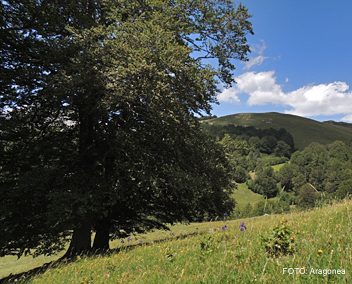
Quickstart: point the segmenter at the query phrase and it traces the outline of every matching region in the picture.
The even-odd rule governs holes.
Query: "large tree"
[[[210,112],[220,82],[232,84],[233,60],[245,60],[249,49],[246,37],[252,30],[247,9],[241,5],[235,6],[231,1],[195,0],[163,1],[159,0],[53,1],[26,0],[22,1],[2,1],[0,5],[1,44],[0,79],[1,138],[0,209],[0,254],[49,254],[61,249],[69,238],[70,244],[67,257],[92,250],[91,231],[96,231],[93,249],[107,249],[110,236],[118,237],[175,222],[213,217],[230,211],[233,204],[229,200],[228,166],[221,148],[200,132],[196,115]]]

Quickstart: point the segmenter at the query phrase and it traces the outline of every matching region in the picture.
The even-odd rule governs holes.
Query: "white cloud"
[[[239,103],[240,101],[240,99],[238,95],[238,90],[234,88],[230,88],[223,90],[217,97],[220,102],[226,102],[235,103]]]
[[[352,114],[348,115],[347,115],[342,118],[341,121],[345,122],[352,123]]]
[[[284,92],[280,84],[277,83],[274,70],[265,72],[247,72],[235,78],[237,84],[232,88],[224,90],[218,97],[219,101],[231,102],[231,100],[238,98],[240,93],[248,95],[248,99],[247,103],[252,106],[257,105],[274,104],[286,107],[285,112],[302,116],[333,115],[341,114],[345,116],[345,121],[352,120],[352,94],[347,83],[338,81],[326,84],[307,85],[291,92]],[[236,96],[233,99],[231,95]]]
[[[264,52],[266,48],[266,45],[264,41],[263,40],[257,45],[252,47],[251,50],[256,56],[249,58],[250,59],[246,62],[245,63],[244,68],[245,70],[249,70],[253,67],[259,65],[260,65],[264,62],[267,57],[264,56]]]
[[[305,86],[286,95],[288,99],[289,104],[292,108],[286,112],[288,112],[293,114],[310,116],[342,114],[352,114],[352,94],[349,90],[349,86],[344,82],[332,82],[334,83]]]
[[[258,56],[250,58],[246,63],[245,61],[245,65],[244,69],[246,70],[250,70],[253,67],[257,65],[261,65],[265,60],[266,58],[262,55],[258,55]]]
[[[273,104],[281,104],[284,96],[280,86],[276,82],[275,73],[272,71],[268,72],[261,72],[257,73],[251,72],[247,72],[236,78],[237,85],[233,88],[237,89],[237,93],[245,93],[249,95],[248,102],[249,105],[259,105],[266,104],[269,102]]]

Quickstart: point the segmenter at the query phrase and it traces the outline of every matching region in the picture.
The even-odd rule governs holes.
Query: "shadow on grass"
[[[28,271],[16,274],[11,274],[1,279],[0,280],[0,284],[17,283],[26,283],[36,276],[41,274],[50,269],[59,267],[59,266],[74,262],[78,258],[74,258],[68,259],[63,257],[58,260],[43,264],[42,266],[32,269]],[[199,235],[206,233],[206,231],[201,232],[196,232],[185,234],[181,234],[177,236],[174,236],[156,240],[152,241],[133,244],[127,245],[106,251],[100,252],[93,252],[89,254],[85,255],[85,257],[98,256],[106,256],[121,252],[122,251],[129,251],[138,247],[145,246],[150,246],[154,244],[165,242],[173,240],[179,240],[194,236]]]

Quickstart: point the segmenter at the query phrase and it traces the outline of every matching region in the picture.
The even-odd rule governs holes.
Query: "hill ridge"
[[[328,144],[338,140],[348,143],[352,142],[352,124],[327,121],[329,122],[322,122],[312,119],[291,114],[287,114],[276,112],[265,112],[263,113],[238,113],[210,119],[201,121],[204,123],[219,127],[228,125],[251,126],[261,129],[266,128],[272,128],[277,129],[284,128],[294,137],[295,145],[299,150],[304,148],[313,142],[317,142],[323,144]]]

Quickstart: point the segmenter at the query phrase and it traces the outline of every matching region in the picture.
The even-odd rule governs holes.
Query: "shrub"
[[[344,198],[349,195],[352,194],[352,179],[348,179],[343,181],[342,181],[338,187],[336,194],[338,198]]]
[[[209,255],[214,251],[214,239],[210,236],[208,236],[203,239],[200,244],[200,250],[202,258],[206,258]]]
[[[264,244],[267,254],[271,257],[278,257],[284,255],[292,255],[295,251],[295,239],[291,230],[286,226],[286,222],[282,222],[279,226],[275,227],[269,236],[263,238],[262,240]]]
[[[274,177],[274,173],[272,168],[270,167],[264,167],[257,171],[257,173],[256,177],[254,181],[254,185],[252,190],[257,193],[261,194],[269,198],[275,197],[277,195],[278,191],[277,183]]]
[[[307,183],[307,184],[304,185],[299,189],[297,199],[297,205],[302,208],[306,209],[311,208],[315,206],[320,196],[320,194],[312,185]]]

